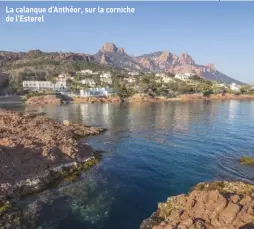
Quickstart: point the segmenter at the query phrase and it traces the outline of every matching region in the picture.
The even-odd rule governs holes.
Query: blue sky
[[[163,50],[167,50],[178,55],[183,52],[189,53],[198,64],[213,63],[222,72],[232,77],[245,82],[254,82],[254,2],[0,2],[0,50],[19,51],[25,51],[33,49],[40,49],[44,51],[64,51],[83,52],[93,54],[106,42],[114,42],[118,47],[123,47],[129,55],[138,55]],[[20,7],[24,5],[28,7],[48,7],[53,5],[83,7],[114,7],[127,6],[136,8],[136,13],[125,15],[115,14],[111,15],[107,14],[101,15],[97,14],[89,15],[45,15],[45,24],[23,24],[19,23],[9,24],[5,23],[5,7]]]

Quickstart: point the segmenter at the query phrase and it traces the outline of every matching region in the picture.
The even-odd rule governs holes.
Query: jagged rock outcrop
[[[124,48],[118,48],[117,52],[118,50],[118,52],[123,54],[124,52],[125,54]]]
[[[122,54],[124,53],[124,49],[123,48],[119,48],[113,43],[105,43],[100,50],[102,52],[109,52],[113,53],[111,52],[115,53],[117,52]]]
[[[124,68],[128,70],[143,71],[161,72],[180,73],[194,73],[203,77],[207,79],[212,80],[222,81],[226,83],[242,83],[221,73],[211,64],[202,65],[196,64],[193,58],[187,53],[183,53],[179,56],[178,56],[167,51],[161,52],[161,51],[143,55],[136,57],[129,56],[122,48],[118,48],[114,43],[106,43],[94,56],[97,61],[101,63],[110,65],[114,67],[120,68]]]
[[[81,61],[92,61],[95,59],[91,56],[86,54],[82,54],[69,52],[67,53],[59,53],[58,55],[52,56],[49,58],[56,60],[64,60]]]
[[[136,58],[137,62],[139,63],[147,69],[154,69],[154,65],[150,59],[146,57],[142,57],[140,58]]]
[[[36,192],[44,190],[49,185],[62,177],[79,170],[83,167],[94,163],[96,159],[92,148],[80,139],[86,136],[98,134],[104,130],[103,128],[91,127],[85,125],[81,125],[69,123],[68,125],[59,123],[47,118],[42,114],[26,114],[0,109],[0,199],[0,207],[7,199],[18,198]]]
[[[214,182],[207,184],[201,183],[196,186],[193,191],[186,195],[179,195],[174,197],[170,197],[165,203],[159,203],[157,211],[149,218],[143,221],[139,229],[236,229],[253,228],[254,214],[254,199],[253,195],[254,191],[254,186],[252,185],[241,182],[232,182],[222,181],[220,182]]]
[[[179,61],[181,65],[195,65],[195,63],[191,56],[190,55],[186,53],[182,53],[179,57]]]
[[[107,65],[111,64],[110,63],[110,61],[109,61],[107,56],[104,54],[103,53],[100,60],[100,64]]]
[[[98,53],[93,56],[98,63],[102,64],[106,64],[111,66],[115,68],[125,69],[130,71],[134,69],[137,70],[141,71],[143,69],[141,65],[135,60],[135,57],[132,57],[126,54],[123,48],[119,48],[113,43],[105,43],[99,51]]]
[[[104,52],[117,52],[118,49],[114,43],[106,43],[102,46],[101,51]]]
[[[37,57],[37,56],[42,54],[44,53],[40,50],[31,50],[27,52],[26,55],[28,57]]]

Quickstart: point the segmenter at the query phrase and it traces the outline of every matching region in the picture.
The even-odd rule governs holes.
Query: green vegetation
[[[123,98],[127,98],[130,97],[136,93],[135,89],[126,87],[127,86],[123,86],[123,87],[118,88],[118,93],[117,93],[119,97]]]
[[[193,189],[194,190],[201,191],[218,190],[219,192],[226,193],[231,192],[229,193],[242,194],[252,194],[254,191],[254,185],[253,185],[239,181],[230,182],[228,181],[214,181],[210,183],[203,183],[203,182],[196,185]]]
[[[6,210],[10,208],[10,204],[7,200],[7,202],[0,206],[0,214],[4,213]]]
[[[69,168],[70,167],[63,168],[63,170],[59,172],[60,173],[56,176],[59,178],[55,180],[48,186],[53,187],[57,187],[62,180],[69,181],[71,182],[76,181],[81,174],[81,173],[86,171],[95,165],[100,161],[101,157],[99,154],[94,157],[91,158],[87,161],[83,163],[80,163],[78,166]]]
[[[240,93],[243,94],[253,95],[254,94],[254,90],[251,85],[243,85],[240,89]]]
[[[244,156],[246,157],[242,157],[240,160],[240,163],[244,165],[254,165],[254,157]]]

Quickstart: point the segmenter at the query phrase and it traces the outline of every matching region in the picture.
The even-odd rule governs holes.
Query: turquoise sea
[[[88,143],[96,149],[103,151],[103,157],[100,163],[80,177],[79,181],[72,183],[67,183],[56,189],[49,190],[43,193],[26,198],[19,203],[16,210],[21,216],[23,228],[58,229],[120,229],[138,229],[141,222],[156,210],[158,202],[165,201],[168,196],[186,193],[198,182],[224,179],[229,180],[241,179],[250,182],[254,182],[254,168],[240,165],[239,158],[244,155],[254,155],[254,101],[231,101],[206,101],[155,103],[89,104],[72,104],[59,106],[25,107],[20,104],[2,104],[1,107],[19,110],[46,112],[47,116],[60,121],[67,119],[74,122],[105,127],[109,130],[99,136],[94,136],[87,139]]]

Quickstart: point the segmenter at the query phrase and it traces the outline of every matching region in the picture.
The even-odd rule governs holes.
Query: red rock
[[[157,212],[147,219],[142,223],[140,229],[150,229],[153,224],[153,229],[162,229],[166,228],[179,229],[239,229],[254,221],[253,206],[254,208],[254,199],[250,194],[254,187],[253,185],[242,183],[244,182],[215,182],[208,185],[203,185],[204,188],[200,190],[194,190],[188,195],[181,195],[169,198],[166,203],[159,204]],[[150,226],[145,226],[148,221]]]
[[[89,158],[93,156],[93,149],[80,140],[80,138],[90,135],[99,134],[103,129],[101,128],[89,127],[85,125],[71,124],[71,123],[67,126],[38,114],[23,114],[16,112],[0,109],[0,193],[0,197],[5,194],[6,190],[1,186],[7,184],[14,185],[22,181],[44,175],[47,170],[53,168],[66,164],[71,163]]]

